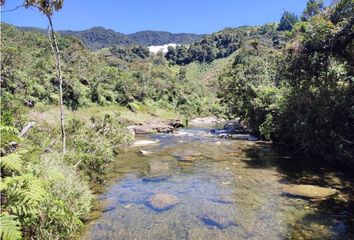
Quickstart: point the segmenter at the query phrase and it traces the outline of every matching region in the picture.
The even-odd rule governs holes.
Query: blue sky
[[[306,5],[306,0],[173,0],[102,0],[98,1],[90,0],[65,0],[63,9],[55,14],[54,19],[54,25],[55,29],[60,30],[68,29],[73,30],[81,30],[96,26],[101,26],[125,33],[130,33],[143,30],[158,30],[174,32],[209,33],[217,31],[227,27],[235,27],[245,25],[258,25],[279,20],[283,11],[288,10],[297,14],[301,14]],[[15,11],[2,13],[2,21],[19,26],[32,26],[46,28],[47,24],[46,19],[34,10],[21,8]],[[7,0],[3,10],[10,9],[22,4],[22,0]]]

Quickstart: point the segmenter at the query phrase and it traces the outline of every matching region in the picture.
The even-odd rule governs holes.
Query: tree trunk
[[[64,117],[63,96],[63,88],[62,90],[63,81],[61,68],[60,53],[57,42],[53,26],[51,17],[50,15],[46,15],[48,19],[50,27],[50,29],[49,36],[51,45],[54,55],[56,63],[56,67],[58,75],[59,81],[59,97],[60,117],[61,133],[62,147],[62,151],[63,155],[65,154],[66,150],[66,138],[64,122]]]

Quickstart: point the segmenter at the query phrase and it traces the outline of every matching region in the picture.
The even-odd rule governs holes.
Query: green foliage
[[[0,163],[3,175],[4,174],[6,174],[6,172],[10,172],[21,173],[23,165],[23,163],[19,154],[17,153],[12,153],[10,154],[0,158],[1,162]]]
[[[324,8],[324,0],[308,0],[307,3],[307,4],[302,16],[302,20],[307,20],[316,15],[320,13]]]
[[[18,240],[22,239],[22,235],[21,231],[20,224],[16,216],[7,214],[2,212],[0,216],[0,227],[1,225],[0,232],[0,238],[4,240]]]
[[[159,45],[163,45],[171,43],[184,44],[189,44],[200,39],[202,37],[201,35],[184,33],[180,34],[175,34],[167,32],[157,31],[142,31],[130,34],[124,34],[114,31],[110,29],[106,29],[102,27],[94,27],[89,29],[81,31],[59,31],[64,36],[68,36],[77,38],[81,40],[89,49],[96,50],[108,47],[121,47],[126,46],[130,47],[136,45],[144,46]],[[33,31],[33,30],[46,33],[44,29],[23,28],[26,30]]]
[[[287,141],[291,138],[293,147],[335,163],[353,166],[353,130],[354,116],[352,110],[354,103],[353,94],[354,90],[353,81],[353,46],[352,42],[353,28],[353,17],[343,13],[349,9],[353,10],[353,4],[349,1],[341,1],[326,13],[322,13],[313,17],[309,20],[305,31],[297,34],[292,48],[289,49],[281,69],[282,77],[291,85],[291,92],[286,100],[286,104],[278,121],[277,138],[281,141]],[[343,12],[342,16],[338,18],[338,12]],[[337,23],[330,20],[336,19]]]
[[[22,234],[25,239],[71,239],[82,224],[80,219],[83,219],[89,212],[92,205],[93,198],[87,184],[80,179],[75,171],[64,165],[61,161],[59,155],[54,161],[49,161],[45,159],[38,161],[38,153],[32,149],[24,150],[23,141],[17,137],[18,132],[16,128],[8,126],[2,126],[1,130],[2,136],[1,142],[3,146],[9,146],[14,139],[8,135],[14,135],[19,143],[21,140],[21,147],[14,144],[10,150],[2,151],[3,156],[0,158],[1,172],[2,174],[0,183],[1,199],[1,239],[22,239]]]
[[[219,95],[224,103],[228,108],[229,115],[242,117],[244,121],[257,133],[274,141],[281,142],[294,149],[333,163],[353,167],[354,121],[353,107],[354,103],[354,83],[353,79],[354,71],[353,60],[354,56],[353,33],[353,16],[354,8],[353,1],[343,0],[323,11],[319,11],[324,7],[321,1],[309,1],[308,6],[305,11],[309,17],[306,22],[298,22],[288,35],[289,39],[285,46],[279,50],[269,43],[259,47],[259,54],[254,54],[250,47],[244,44],[237,52],[234,63],[219,79]]]
[[[228,113],[229,117],[242,117],[249,127],[254,129],[255,133],[260,133],[259,127],[264,124],[268,115],[273,113],[277,108],[277,103],[281,98],[280,90],[277,86],[278,82],[277,71],[277,60],[279,56],[279,50],[274,48],[271,40],[265,41],[258,43],[256,51],[254,45],[253,39],[241,46],[237,52],[233,63],[229,69],[223,73],[218,81],[218,86],[219,90],[218,94],[222,99],[222,103],[228,107]]]
[[[137,59],[144,59],[149,57],[150,53],[148,49],[148,48],[141,46],[134,46],[132,47],[127,47],[123,48],[113,47],[109,49],[112,54],[118,58],[130,62]]]
[[[91,118],[91,122],[87,123],[79,120],[72,120],[67,123],[68,141],[68,149],[72,149],[75,151],[70,151],[65,157],[67,162],[71,165],[77,167],[83,174],[83,176],[92,182],[102,182],[105,172],[105,165],[110,162],[114,161],[121,147],[132,140],[132,136],[127,129],[124,123],[120,119],[119,117],[107,115],[102,119],[96,118]]]
[[[43,184],[39,179],[34,176],[30,174],[25,174],[20,176],[7,177],[3,179],[3,184],[6,186],[3,193],[6,197],[6,201],[2,207],[5,212],[10,212],[18,216],[20,221],[22,225],[29,225],[36,221],[38,217],[39,213],[39,208],[40,204],[45,198],[46,192],[44,188]]]
[[[0,143],[1,152],[1,156],[2,156],[12,151],[13,145],[12,143],[16,143],[20,142],[21,139],[18,137],[19,131],[15,128],[8,125],[0,125],[1,145]]]
[[[143,102],[148,99],[156,101],[166,101],[166,105],[172,105],[178,110],[178,102],[185,97],[184,89],[192,87],[191,91],[197,92],[196,99],[201,103],[207,88],[195,83],[196,79],[186,78],[181,79],[175,66],[170,66],[162,54],[150,54],[146,47],[134,46],[124,48],[120,47],[114,47],[93,53],[86,50],[82,43],[76,39],[67,37],[63,38],[58,35],[58,40],[62,55],[63,85],[63,98],[64,104],[74,111],[78,108],[95,104],[104,105],[119,104],[127,106],[131,102]],[[37,32],[31,31],[22,31],[6,24],[2,24],[2,42],[6,53],[1,65],[1,73],[3,81],[2,88],[2,95],[3,105],[10,112],[4,120],[11,123],[12,110],[14,106],[19,106],[30,103],[34,105],[43,104],[58,104],[58,80],[53,77],[55,71],[51,49],[47,37]],[[188,49],[184,47],[180,48],[182,52]],[[195,109],[185,109],[191,113]],[[181,62],[185,58],[181,57]]]
[[[279,31],[288,31],[292,30],[294,26],[298,21],[298,16],[297,16],[293,13],[286,11],[285,10],[281,18],[278,28]]]

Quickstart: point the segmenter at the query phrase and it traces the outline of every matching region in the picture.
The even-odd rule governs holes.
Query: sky
[[[305,7],[307,0],[98,0],[64,0],[64,7],[58,12],[56,12],[53,18],[54,26],[56,30],[82,30],[97,26],[101,26],[123,33],[131,33],[144,30],[152,30],[167,31],[175,33],[185,32],[203,34],[215,32],[227,27],[234,27],[246,25],[260,25],[269,22],[279,21],[284,10],[290,11],[300,15]],[[18,26],[30,26],[34,27],[47,28],[47,19],[34,10],[30,9],[19,8],[15,11],[1,13],[1,21]],[[22,4],[23,0],[7,0],[2,10],[12,9]]]

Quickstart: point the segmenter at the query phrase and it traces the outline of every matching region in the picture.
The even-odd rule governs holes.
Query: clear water
[[[119,162],[111,169],[113,181],[109,184],[104,193],[98,196],[99,201],[107,201],[109,205],[98,219],[88,223],[82,238],[95,240],[122,239],[152,240],[159,239],[269,239],[352,239],[354,223],[353,214],[353,197],[352,192],[353,180],[350,176],[309,166],[301,160],[292,159],[273,150],[270,144],[236,140],[219,139],[207,134],[205,129],[183,129],[178,135],[160,134],[146,136],[145,139],[159,140],[159,144],[136,148],[129,148],[119,156]],[[305,199],[293,198],[282,193],[282,186],[292,183],[308,183],[334,187],[342,192],[333,199],[320,202],[312,202]],[[156,193],[166,193],[174,195],[179,199],[179,204],[165,211],[156,211],[149,206],[148,199]],[[189,163],[179,161],[175,156],[189,150],[201,152],[201,158]],[[141,149],[151,151],[152,155],[142,156],[136,152]]]

